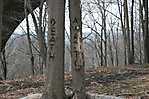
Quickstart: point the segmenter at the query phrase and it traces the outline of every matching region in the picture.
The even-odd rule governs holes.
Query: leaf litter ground
[[[104,68],[104,67],[93,69],[86,70],[85,81],[86,90],[91,93],[95,93],[108,95],[121,96],[131,97],[138,96],[147,96],[149,93],[149,68],[141,66],[125,66],[121,67],[110,67]],[[17,99],[21,97],[27,96],[29,94],[42,93],[44,90],[45,86],[45,76],[41,75],[43,76],[31,76],[27,78],[12,80],[10,80],[0,81],[0,99]],[[72,78],[71,73],[65,73],[65,85],[71,87]],[[149,98],[145,98],[148,99],[149,99]]]

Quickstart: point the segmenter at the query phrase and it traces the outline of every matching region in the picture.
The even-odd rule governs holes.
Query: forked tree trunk
[[[42,9],[43,11],[44,0],[42,0],[42,1],[39,8],[40,9],[39,14],[39,31],[37,33],[39,45],[40,53],[41,58],[42,56],[42,61],[44,65],[45,68],[46,62],[46,57],[47,59],[46,53],[47,55],[47,50],[45,38],[45,27],[43,27],[43,22],[44,18],[43,20],[44,16],[42,16],[43,12]],[[44,70],[42,70],[42,74],[44,71]],[[43,66],[41,66],[42,68],[43,69]]]
[[[43,66],[44,64],[44,68],[46,65],[47,51],[46,43],[45,38],[45,31],[46,27],[43,27],[43,23],[44,25],[43,21],[45,17],[46,13],[45,15],[46,12],[46,10],[43,17],[43,12],[44,0],[41,0],[39,8],[39,17],[35,15],[31,7],[31,5],[29,6],[31,11],[31,15],[33,20],[34,25],[36,34],[37,34],[38,43],[40,52],[40,56],[42,59],[42,63],[43,65],[41,65],[41,73],[42,75],[44,71],[43,68],[44,70]],[[29,1],[30,3],[30,0]],[[36,18],[37,17],[39,18]]]
[[[48,40],[47,63],[48,68],[47,73],[47,88],[45,93],[43,94],[42,99],[64,99],[65,94],[64,93],[64,40],[64,31],[65,11],[65,0],[48,0],[48,4],[49,10],[48,8],[49,20],[49,25]]]
[[[79,0],[69,0],[69,7],[70,11],[69,9],[70,15],[70,29],[71,45],[71,55],[72,71],[72,80],[73,78],[72,83],[73,88],[75,91],[75,99],[85,99],[85,95],[84,78],[84,69],[85,65],[84,58],[83,45],[82,32],[81,9],[81,1]]]

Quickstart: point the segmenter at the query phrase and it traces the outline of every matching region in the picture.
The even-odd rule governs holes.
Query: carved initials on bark
[[[51,27],[50,28],[51,30],[49,42],[50,44],[50,56],[49,57],[51,61],[52,59],[52,62],[55,58],[55,54],[54,50],[56,39],[56,27],[55,29],[56,20],[53,18],[51,18],[50,23]]]

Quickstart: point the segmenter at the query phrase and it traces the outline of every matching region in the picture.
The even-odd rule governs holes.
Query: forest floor
[[[104,68],[90,69],[86,71],[85,80],[86,90],[91,93],[95,93],[108,95],[121,96],[144,96],[149,94],[149,68],[145,66],[126,66],[124,67],[112,67]],[[29,95],[29,94],[42,93],[44,89],[45,81],[45,77],[43,76],[36,76],[32,77],[28,77],[23,79],[9,80],[4,81],[0,81],[0,99],[17,99],[21,97]],[[71,86],[72,77],[70,73],[66,73],[65,76],[65,85],[67,86]],[[145,98],[145,99],[149,99],[149,98]]]

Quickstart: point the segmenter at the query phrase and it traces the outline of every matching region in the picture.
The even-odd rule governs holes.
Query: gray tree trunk
[[[5,80],[7,77],[7,68],[6,63],[5,52],[5,48],[2,48],[2,43],[3,39],[2,34],[3,22],[2,24],[3,10],[3,0],[0,0],[0,66],[3,77]]]
[[[106,22],[106,5],[105,1],[102,1],[103,7],[102,20],[102,24],[104,32],[104,40],[105,38],[104,45],[104,51],[105,55],[104,56],[105,65],[107,68],[107,35]]]
[[[1,66],[0,64],[1,68],[1,69],[3,77],[2,78],[6,80],[7,78],[7,68],[6,59],[5,52],[5,48],[3,48],[0,53],[0,58]]]
[[[139,39],[140,53],[140,64],[141,64],[144,62],[142,61],[143,59],[142,49],[143,50],[142,48],[141,37],[142,32],[141,34],[141,29],[144,31],[143,29],[144,27],[142,23],[143,23],[143,12],[142,14],[143,7],[141,1],[142,0],[139,0]],[[144,32],[143,31],[143,33],[144,33]]]
[[[123,41],[124,43],[124,57],[125,61],[124,59],[124,64],[127,65],[127,40],[126,37],[127,39],[126,35],[126,31],[124,25],[123,16],[121,8],[122,8],[121,4],[120,3],[119,4],[120,0],[117,0],[118,8],[120,16],[120,19],[122,31],[124,39]]]
[[[46,64],[46,60],[47,56],[46,53],[47,55],[47,50],[45,38],[45,31],[46,33],[45,28],[47,27],[43,27],[43,22],[44,18],[43,20],[44,16],[42,16],[43,12],[43,8],[44,0],[42,0],[42,1],[39,8],[40,9],[39,14],[39,31],[37,32],[38,34],[37,33],[38,39],[40,50],[40,56],[42,57],[42,61],[45,66]],[[42,74],[43,72],[43,65],[42,67]]]
[[[116,31],[117,31],[116,37],[116,41],[115,45],[116,55],[115,54],[116,58],[116,65],[119,66],[119,51],[118,46],[119,34],[119,30],[118,29],[119,23],[118,23]],[[124,50],[125,50],[125,49],[124,48]]]
[[[65,0],[48,0],[48,5],[49,9],[48,15],[49,13],[49,24],[48,41],[47,58],[47,69],[48,67],[47,74],[47,88],[45,93],[43,94],[42,99],[64,99],[65,94],[64,93],[64,40],[65,42],[64,37],[65,13]]]
[[[24,3],[24,8],[26,21],[26,22],[27,36],[29,48],[30,58],[31,65],[32,75],[34,75],[34,58],[32,48],[32,43],[30,35],[30,31],[28,30],[30,30],[29,25],[28,14],[28,10],[27,12],[28,8],[28,0],[25,0]]]
[[[135,55],[133,54],[135,54],[134,41],[134,25],[133,27],[134,23],[133,25],[134,19],[134,14],[133,16],[134,10],[133,12],[134,8],[134,0],[132,0],[131,13],[131,64],[134,64],[135,62]]]
[[[145,53],[144,51],[145,55],[145,63],[149,63],[149,35],[148,30],[149,32],[148,19],[148,0],[143,0],[143,4],[145,13],[145,21],[144,25],[145,23],[144,28],[144,47],[145,51],[144,49]]]
[[[101,48],[100,51],[101,56],[100,57],[101,60],[100,65],[103,66],[104,64],[104,60],[103,47],[103,27],[101,30],[101,34],[100,47]]]
[[[3,7],[3,0],[0,0],[0,51],[2,48],[2,19]]]
[[[108,38],[108,41],[109,45],[108,43],[109,47],[109,51],[110,55],[109,56],[111,60],[111,64],[109,65],[115,66],[114,61],[114,57],[112,45],[112,41],[110,36]],[[112,29],[111,33],[113,31]],[[109,31],[109,35],[110,35],[110,33]]]
[[[71,45],[71,55],[72,71],[72,76],[73,82],[72,80],[72,85],[75,91],[75,99],[85,99],[85,91],[84,74],[85,76],[84,71],[85,64],[84,59],[83,45],[82,32],[81,9],[81,4],[80,0],[69,0],[69,4],[70,10],[69,9],[70,15],[70,29]]]
[[[126,24],[125,25],[127,37],[126,41],[127,39],[127,53],[128,57],[127,55],[128,59],[128,64],[132,64],[133,62],[133,57],[132,59],[133,56],[131,46],[130,37],[130,33],[129,20],[129,16],[128,12],[129,14],[128,9],[128,4],[127,0],[124,0],[124,8],[125,20]]]

